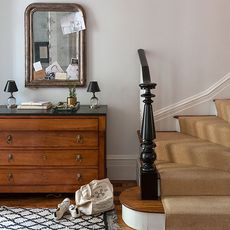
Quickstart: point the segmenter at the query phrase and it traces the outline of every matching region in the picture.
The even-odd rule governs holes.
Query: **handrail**
[[[151,81],[149,69],[148,63],[146,58],[145,51],[142,49],[138,49],[138,52],[141,65],[142,71],[143,83],[150,83]]]
[[[154,140],[156,137],[155,130],[153,113],[152,106],[152,102],[153,102],[151,98],[155,97],[155,95],[151,93],[151,89],[155,89],[156,84],[151,82],[149,68],[146,57],[144,49],[139,49],[138,52],[140,60],[142,72],[143,82],[138,86],[145,92],[140,96],[145,98],[143,99],[144,104],[143,117],[141,131],[141,148],[140,161],[141,165],[140,170],[140,179],[141,195],[141,199],[146,200],[154,200],[158,199],[158,174],[154,162],[156,159],[156,154],[154,149],[156,146]]]

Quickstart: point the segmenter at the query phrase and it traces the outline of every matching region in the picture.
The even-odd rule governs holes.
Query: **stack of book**
[[[22,102],[19,106],[18,104],[17,109],[44,109],[44,110],[48,109],[52,107],[52,103],[48,101],[39,101],[37,102]]]

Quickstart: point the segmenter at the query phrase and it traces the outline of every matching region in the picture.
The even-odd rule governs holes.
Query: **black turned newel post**
[[[144,97],[144,107],[142,124],[141,135],[141,141],[142,139],[141,148],[142,150],[140,158],[141,162],[140,178],[141,186],[141,199],[146,200],[158,199],[158,176],[156,168],[154,162],[156,159],[156,154],[154,149],[156,146],[153,140],[155,139],[155,130],[153,114],[152,106],[152,102],[154,102],[150,99],[156,95],[151,94],[151,89],[155,89],[156,84],[152,83],[143,83],[139,85],[141,89],[146,91],[140,96]]]
[[[141,198],[143,200],[158,200],[158,175],[157,170],[154,163],[156,159],[156,154],[154,149],[156,146],[154,139],[156,138],[154,121],[152,105],[153,100],[151,99],[156,96],[151,93],[151,89],[155,89],[156,84],[151,82],[148,65],[146,59],[144,50],[138,50],[142,68],[143,82],[139,86],[141,90],[144,90],[144,93],[140,96],[144,98],[143,103],[144,101],[144,106],[142,122],[141,133],[140,132],[141,138],[141,150],[140,161],[141,165],[140,170],[140,176]]]

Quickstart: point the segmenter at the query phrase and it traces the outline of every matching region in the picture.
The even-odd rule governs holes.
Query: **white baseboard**
[[[138,156],[132,155],[108,155],[107,158],[107,175],[109,179],[114,180],[136,180],[137,175],[136,172],[136,162],[138,158]]]

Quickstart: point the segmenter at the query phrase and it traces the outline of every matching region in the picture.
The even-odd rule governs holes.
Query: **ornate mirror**
[[[71,85],[84,86],[86,82],[85,67],[86,67],[85,46],[85,14],[83,9],[80,5],[72,3],[33,3],[26,8],[25,13],[25,64],[26,74],[25,87],[67,87]]]

